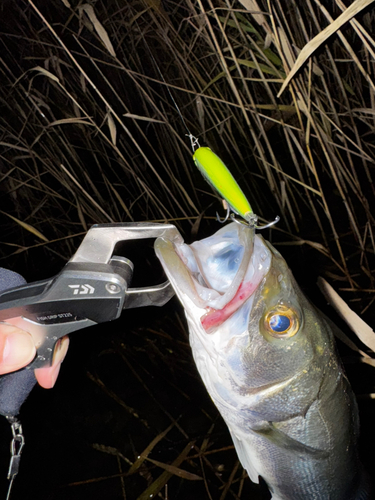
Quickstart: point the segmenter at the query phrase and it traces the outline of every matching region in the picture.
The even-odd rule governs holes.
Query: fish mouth
[[[207,333],[212,333],[238,310],[254,293],[269,268],[271,259],[270,252],[262,239],[255,235],[254,229],[242,224],[232,223],[218,230],[214,235],[189,245],[184,244],[176,245],[167,240],[160,238],[155,242],[155,251],[160,260],[169,279],[184,307],[186,312],[192,312]]]

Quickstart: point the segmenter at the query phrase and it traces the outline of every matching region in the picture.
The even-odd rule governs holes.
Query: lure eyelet
[[[300,326],[300,322],[296,311],[289,307],[284,305],[278,305],[267,312],[264,318],[264,326],[267,332],[272,336],[276,338],[289,338],[294,336],[298,331]]]

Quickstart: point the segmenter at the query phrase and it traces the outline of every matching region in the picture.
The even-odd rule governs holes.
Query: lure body
[[[217,190],[220,195],[228,204],[231,210],[246,220],[254,213],[247,199],[241,189],[232,175],[220,158],[207,147],[199,147],[193,155],[193,159],[197,167],[208,182]]]

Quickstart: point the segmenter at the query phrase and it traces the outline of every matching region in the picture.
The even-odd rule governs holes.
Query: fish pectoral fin
[[[328,451],[314,448],[299,441],[291,437],[285,433],[280,430],[276,428],[273,422],[269,422],[268,426],[260,429],[254,430],[252,428],[251,432],[253,432],[259,436],[264,436],[267,440],[271,442],[276,446],[283,449],[290,451],[292,453],[297,453],[301,455],[307,455],[314,458],[319,459],[326,459],[329,455]]]
[[[259,474],[256,469],[256,458],[253,456],[251,456],[251,448],[247,446],[245,442],[240,439],[234,434],[231,431],[231,436],[239,459],[243,467],[247,472],[252,482],[259,484]]]

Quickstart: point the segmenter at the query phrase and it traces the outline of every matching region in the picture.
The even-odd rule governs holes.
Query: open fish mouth
[[[188,245],[184,244],[176,246],[167,240],[160,238],[155,242],[155,250],[161,262],[170,281],[186,310],[192,313],[196,322],[199,318],[201,326],[206,333],[213,333],[230,318],[251,298],[271,266],[271,252],[261,237],[255,235],[255,230],[243,224],[233,223],[222,228],[212,236]]]

